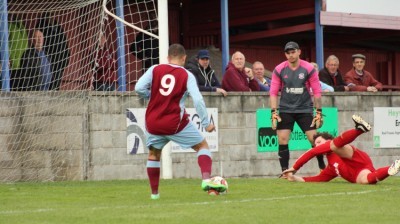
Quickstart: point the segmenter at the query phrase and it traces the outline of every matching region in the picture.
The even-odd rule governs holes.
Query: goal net
[[[130,92],[134,90],[135,83],[147,68],[158,61],[158,43],[155,38],[145,33],[157,33],[157,14],[154,0],[13,0],[8,0],[7,5],[1,4],[0,38],[1,76],[2,90],[0,94],[0,182],[33,181],[83,180],[88,178],[93,160],[93,149],[105,150],[115,148],[114,139],[121,139],[126,133],[114,128],[112,112],[117,116],[124,115],[129,103],[124,102],[122,107],[118,96],[130,97]],[[131,94],[132,101],[137,101],[136,95]],[[109,99],[107,104],[98,98]],[[117,21],[124,20],[127,24]]]

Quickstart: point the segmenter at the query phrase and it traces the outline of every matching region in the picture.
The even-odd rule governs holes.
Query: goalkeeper
[[[314,139],[316,147],[303,154],[295,163],[292,168],[284,171],[283,174],[289,181],[306,182],[327,182],[340,175],[344,179],[352,183],[365,184],[374,184],[398,173],[400,168],[400,160],[395,160],[393,165],[375,169],[370,158],[367,153],[349,144],[355,140],[360,135],[371,130],[371,126],[359,116],[353,115],[352,119],[355,123],[355,129],[348,130],[342,133],[339,137],[333,138],[333,136],[327,133],[319,133],[313,137]],[[303,177],[292,175],[314,156],[326,154],[328,165],[322,172],[315,176]]]
[[[312,64],[300,59],[301,51],[298,44],[294,42],[288,42],[284,49],[287,60],[278,65],[273,71],[270,92],[270,104],[272,112],[272,129],[277,130],[279,149],[278,154],[282,171],[288,169],[290,156],[288,144],[295,121],[303,131],[306,135],[312,146],[313,144],[313,137],[316,133],[316,129],[322,125],[321,96],[321,87],[319,82],[318,73],[314,68]],[[326,167],[322,156],[318,156],[318,163],[320,170]],[[278,92],[281,91],[281,96],[278,110]],[[313,119],[313,110],[314,106],[316,109],[315,117]]]

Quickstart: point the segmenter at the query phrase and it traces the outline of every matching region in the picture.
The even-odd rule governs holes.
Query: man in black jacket
[[[200,50],[195,58],[190,59],[187,64],[186,69],[193,73],[197,81],[198,86],[200,91],[205,92],[216,92],[220,93],[226,97],[227,93],[223,88],[222,90],[220,83],[215,75],[215,71],[211,68],[210,63],[210,56],[208,50]]]
[[[323,82],[328,85],[333,87],[335,92],[346,91],[350,91],[350,87],[343,81],[343,77],[338,68],[339,68],[339,59],[334,55],[330,55],[327,59],[325,65],[323,69],[319,71],[319,78],[321,82]]]

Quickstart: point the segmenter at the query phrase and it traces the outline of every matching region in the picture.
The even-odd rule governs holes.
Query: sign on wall
[[[257,109],[256,113],[257,125],[257,148],[258,152],[267,152],[278,151],[278,138],[275,131],[271,128],[271,109]],[[322,108],[324,117],[323,115],[324,122],[323,126],[316,131],[320,132],[328,132],[334,136],[337,136],[338,132],[338,112],[337,108],[327,108]],[[311,145],[306,136],[299,127],[296,122],[290,137],[289,144],[289,150],[307,150],[311,148]]]
[[[146,146],[145,123],[145,116],[146,108],[128,108],[126,116],[127,116],[127,153],[132,155],[137,154],[148,153],[148,149]],[[209,133],[201,126],[201,122],[199,116],[194,108],[186,108],[186,112],[189,114],[189,118],[194,124],[206,139],[210,148],[212,152],[218,151],[218,108],[207,108],[208,116],[209,121],[216,126],[216,131]],[[194,149],[184,149],[177,144],[171,141],[171,152],[194,152]]]
[[[374,148],[400,148],[400,107],[374,107],[374,126],[373,128],[374,132],[373,136],[374,144]]]

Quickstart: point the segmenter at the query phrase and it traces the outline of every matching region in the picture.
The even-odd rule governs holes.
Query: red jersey
[[[326,182],[338,176],[340,176],[344,179],[352,183],[356,183],[357,176],[362,170],[367,169],[374,173],[375,169],[370,158],[367,153],[353,146],[351,146],[353,149],[353,157],[350,159],[342,158],[333,152],[325,154],[328,161],[328,166],[318,175],[310,177],[302,177],[307,182]],[[297,170],[317,154],[313,153],[313,148],[305,153],[297,160],[293,166],[293,168]]]

